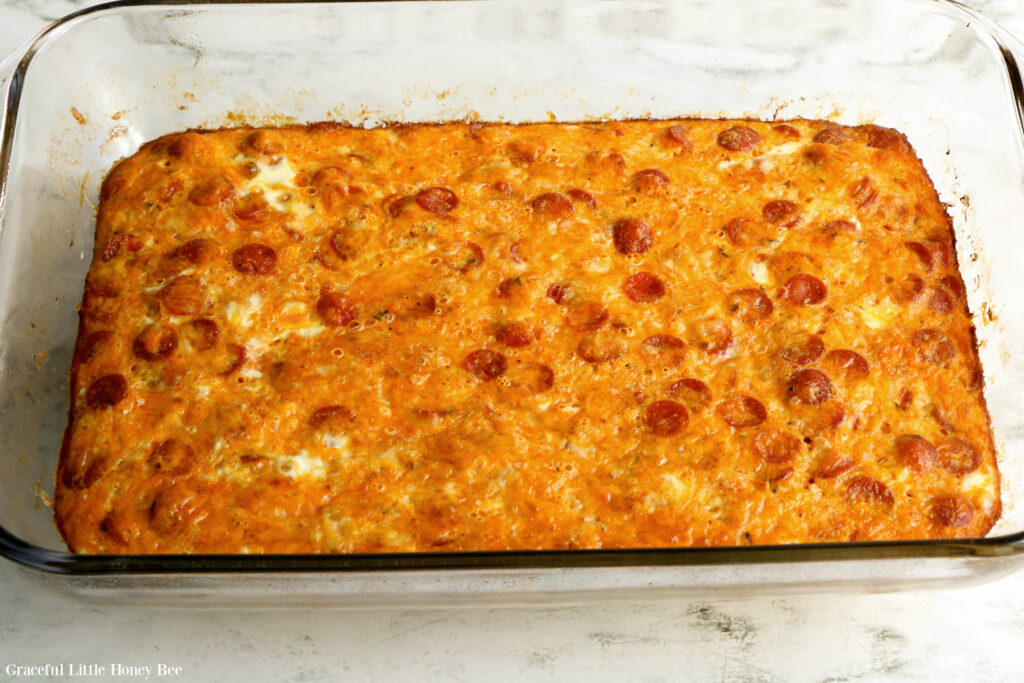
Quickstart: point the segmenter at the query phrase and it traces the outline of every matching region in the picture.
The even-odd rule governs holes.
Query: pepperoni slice
[[[170,356],[177,347],[178,343],[177,335],[174,329],[160,325],[150,325],[141,332],[136,338],[133,345],[134,354],[141,359],[149,361],[159,360]]]
[[[868,362],[859,354],[853,351],[844,349],[831,350],[825,357],[824,364],[832,371],[832,375],[840,378],[848,382],[857,382],[867,378],[870,370]]]
[[[917,349],[919,357],[923,360],[938,367],[948,367],[956,356],[956,348],[952,341],[941,331],[933,328],[926,328],[915,332],[912,336],[912,342]]]
[[[557,283],[550,285],[546,291],[546,296],[557,304],[562,304],[566,298],[570,291],[569,285],[562,283]]]
[[[596,200],[591,193],[581,189],[575,188],[568,190],[567,194],[572,201],[577,203],[584,204],[592,208],[596,206]]]
[[[822,225],[819,231],[821,235],[830,240],[834,240],[841,235],[847,235],[857,232],[857,226],[853,222],[846,220],[833,220]]]
[[[811,472],[814,478],[829,479],[834,478],[851,469],[855,463],[853,459],[847,456],[841,456],[832,449],[828,449],[816,460]]]
[[[233,214],[237,219],[245,221],[254,221],[262,219],[267,213],[271,207],[263,196],[256,194],[251,194],[242,197],[235,202],[233,210]]]
[[[680,349],[685,348],[686,344],[676,336],[667,334],[655,334],[644,339],[642,343],[646,346],[658,349]]]
[[[786,137],[795,139],[801,137],[800,131],[796,128],[787,124],[781,124],[773,126],[772,130]]]
[[[717,141],[718,145],[729,151],[746,151],[751,149],[761,142],[761,137],[757,132],[749,128],[741,126],[736,126],[721,132],[717,135]]]
[[[184,334],[194,348],[199,351],[203,351],[211,348],[216,345],[219,337],[219,329],[217,325],[214,321],[207,319],[197,319],[192,321],[184,329]]]
[[[252,179],[259,175],[260,170],[257,164],[251,161],[247,161],[240,164],[238,168],[243,177],[247,179]]]
[[[939,279],[940,286],[944,287],[955,299],[961,302],[966,302],[966,293],[962,282],[959,277],[952,275],[946,275]]]
[[[180,276],[175,278],[160,291],[158,297],[163,307],[169,312],[176,315],[194,315],[200,312],[205,304],[205,295],[203,287],[198,278],[191,276]]]
[[[926,473],[930,471],[938,458],[938,454],[934,446],[927,440],[917,434],[905,434],[897,437],[895,441],[898,459],[906,467],[920,473]]]
[[[584,332],[592,332],[598,330],[606,324],[610,317],[606,307],[599,302],[587,300],[578,303],[568,308],[566,314],[566,321],[572,328]]]
[[[86,392],[85,400],[88,406],[94,409],[103,409],[112,407],[126,398],[128,391],[128,382],[122,374],[107,374],[93,380]]]
[[[607,151],[603,152],[594,152],[588,155],[588,160],[596,163],[602,169],[617,173],[622,172],[626,165],[624,157],[619,153],[615,151]]]
[[[346,423],[351,423],[355,418],[354,413],[346,407],[341,405],[327,405],[316,410],[311,414],[308,420],[310,426],[316,429],[325,426],[342,426]]]
[[[826,285],[818,278],[805,274],[799,274],[792,277],[785,283],[783,295],[790,303],[800,306],[810,306],[819,304],[825,300],[828,291]]]
[[[834,145],[839,145],[845,142],[849,139],[849,135],[844,129],[837,126],[829,126],[817,132],[813,139],[815,143]]]
[[[509,246],[509,257],[516,263],[524,263],[526,260],[522,253],[523,244],[519,241],[514,241]]]
[[[801,213],[799,205],[794,202],[786,200],[773,200],[764,205],[762,211],[762,215],[765,221],[774,224],[780,224],[784,227],[789,227],[798,222]]]
[[[215,353],[211,363],[216,373],[221,376],[230,376],[241,368],[245,363],[247,359],[247,353],[245,347],[234,343],[226,344],[221,351]]]
[[[238,272],[249,275],[265,275],[274,271],[277,261],[277,254],[273,248],[259,243],[249,243],[235,250],[232,255],[232,262],[234,267]]]
[[[617,339],[608,334],[602,333],[588,335],[582,339],[577,348],[577,353],[586,361],[592,363],[600,363],[612,361],[622,355],[623,349]]]
[[[925,287],[924,281],[916,275],[912,274],[907,274],[895,287],[895,295],[897,300],[908,303],[916,300],[922,293]]]
[[[795,335],[787,338],[784,346],[780,349],[779,354],[784,360],[797,365],[807,365],[814,362],[821,357],[825,347],[820,337],[813,335]]]
[[[310,182],[316,193],[330,210],[341,204],[347,196],[361,193],[360,189],[350,184],[353,176],[345,169],[335,166],[329,166],[318,169],[311,178]]]
[[[217,255],[219,250],[215,241],[211,239],[198,238],[188,241],[176,249],[176,253],[194,265],[203,265],[213,260]]]
[[[509,299],[514,298],[524,291],[525,288],[519,276],[503,279],[498,285],[496,291],[496,296],[503,299]]]
[[[328,292],[321,295],[317,303],[316,309],[324,324],[330,326],[346,326],[356,318],[358,313],[355,304],[342,294],[335,292]]]
[[[344,186],[353,180],[350,172],[340,167],[334,166],[327,166],[319,169],[314,173],[311,179],[311,184],[320,189],[333,186]]]
[[[507,145],[507,150],[511,158],[516,162],[528,164],[534,162],[539,158],[541,151],[541,147],[532,143],[519,140],[514,140]]]
[[[65,487],[73,489],[84,489],[92,487],[107,471],[110,465],[109,458],[92,456],[87,452],[72,453],[72,458],[64,462],[60,474],[62,483]]]
[[[930,250],[919,242],[909,241],[904,243],[906,247],[916,255],[920,260],[926,272],[930,272],[933,267],[933,258]]]
[[[694,323],[692,344],[712,355],[720,355],[726,353],[733,345],[733,333],[731,327],[722,320],[715,318],[709,318]]]
[[[138,251],[142,246],[142,242],[137,238],[131,235],[117,234],[107,240],[100,252],[100,259],[104,262],[108,262],[117,256],[120,251],[122,245],[127,245],[130,251]]]
[[[857,476],[850,480],[846,489],[846,496],[849,501],[856,502],[880,503],[890,507],[894,505],[895,499],[892,491],[886,484],[874,478],[866,476]]]
[[[328,239],[328,244],[332,252],[339,260],[344,262],[354,258],[357,254],[357,250],[350,238],[349,231],[335,230]]]
[[[524,347],[529,345],[534,341],[534,336],[532,332],[524,323],[518,322],[511,322],[498,325],[495,335],[496,340],[503,345],[511,347]]]
[[[622,288],[625,295],[634,302],[641,303],[650,303],[659,299],[665,294],[665,286],[662,280],[654,274],[647,272],[638,272],[628,277],[623,284]]]
[[[739,429],[753,427],[763,423],[767,417],[767,412],[762,403],[750,396],[737,396],[719,403],[716,409],[719,415],[731,426]]]
[[[681,125],[672,125],[665,130],[666,137],[670,143],[685,150],[691,149],[692,145],[687,129]]]
[[[704,409],[712,401],[712,394],[707,384],[694,378],[684,378],[673,383],[668,390],[668,395],[676,399],[692,412],[697,413]]]
[[[428,318],[434,314],[437,308],[437,301],[435,296],[430,293],[413,292],[402,295],[389,304],[388,311],[392,313],[396,319],[409,320]]]
[[[640,171],[633,176],[632,183],[635,189],[643,194],[653,195],[657,194],[669,186],[670,182],[668,176],[663,172],[657,169],[646,169]]]
[[[949,439],[938,446],[937,451],[939,464],[947,471],[956,476],[963,476],[976,470],[981,465],[982,459],[981,455],[975,447],[968,442],[958,439]]]
[[[675,435],[685,427],[688,422],[689,416],[685,407],[673,401],[667,400],[660,400],[646,407],[643,416],[643,422],[646,427],[653,435],[663,437]]]
[[[928,299],[928,305],[931,310],[940,315],[947,315],[953,311],[953,302],[946,292],[937,288],[933,288]]]
[[[114,343],[116,339],[116,335],[110,330],[98,330],[88,334],[83,337],[78,346],[77,353],[78,362],[83,364],[100,354],[106,346]]]
[[[536,197],[531,201],[531,206],[535,213],[549,219],[559,221],[567,219],[573,215],[574,211],[573,203],[565,196],[559,193],[552,192],[543,194]]]
[[[839,153],[833,146],[826,143],[822,143],[815,141],[811,141],[813,142],[804,149],[804,156],[814,164],[819,165],[824,164],[825,162],[837,157]]]
[[[172,438],[160,442],[155,445],[147,460],[150,467],[154,470],[169,476],[181,476],[187,474],[195,465],[196,461],[194,449],[186,443],[176,438]]]
[[[271,132],[267,130],[261,129],[253,132],[244,140],[241,146],[242,150],[250,150],[258,154],[267,155],[273,155],[278,154],[282,151],[283,147]]]
[[[903,136],[896,130],[875,125],[868,125],[863,127],[867,132],[867,144],[869,147],[882,149],[896,149],[901,147],[905,144]]]
[[[465,273],[473,269],[480,267],[484,262],[484,254],[482,248],[476,243],[469,241],[453,243],[444,253],[446,258],[445,263],[447,266],[461,273]]]
[[[415,202],[415,197],[409,196],[400,196],[389,202],[387,205],[387,210],[390,217],[396,219],[403,215],[407,209]],[[387,198],[384,202],[388,202]]]
[[[870,178],[865,176],[861,178],[848,188],[849,193],[854,202],[855,206],[859,209],[865,209],[874,203],[877,199],[879,193],[873,182]]]
[[[733,291],[726,299],[727,308],[744,322],[753,323],[766,319],[772,314],[774,306],[771,301],[761,290],[754,288],[744,288]]]
[[[647,251],[652,244],[653,240],[650,228],[644,221],[632,218],[625,218],[617,221],[613,226],[613,241],[616,248],[621,254],[639,254]]]
[[[801,369],[792,374],[786,383],[786,393],[790,400],[799,403],[816,406],[830,399],[833,393],[832,383],[826,374],[816,369]]]
[[[441,215],[447,214],[458,206],[459,202],[458,198],[453,191],[445,187],[432,187],[420,191],[415,197],[415,201],[420,207],[429,212]]]
[[[946,268],[953,264],[955,255],[951,239],[948,233],[936,233],[924,240],[924,244],[930,251],[935,265],[940,268]]]
[[[940,526],[955,528],[969,525],[974,516],[974,507],[969,501],[962,497],[954,495],[941,495],[933,499],[930,506],[929,517],[934,523]]]
[[[753,443],[756,454],[765,462],[769,464],[785,464],[791,462],[799,455],[802,445],[801,440],[790,433],[774,431],[762,431],[755,436]]]
[[[804,149],[804,155],[812,164],[821,165],[833,158],[837,151],[831,146],[813,142]]]
[[[504,374],[507,368],[507,362],[505,356],[500,353],[486,349],[479,349],[467,355],[462,364],[462,368],[484,381],[491,381]]]
[[[754,220],[747,218],[734,218],[724,228],[727,236],[732,243],[737,246],[749,246],[757,243],[764,237],[758,225]]]
[[[205,207],[216,206],[232,198],[235,194],[235,189],[233,184],[227,179],[223,177],[216,178],[204,181],[192,189],[189,195],[189,199],[194,205]]]
[[[542,393],[552,388],[555,381],[555,375],[553,371],[549,366],[542,364],[538,364],[535,369],[533,384],[534,390],[538,393]]]

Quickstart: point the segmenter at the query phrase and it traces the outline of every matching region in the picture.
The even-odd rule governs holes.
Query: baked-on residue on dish
[[[982,536],[1000,515],[999,481],[974,338],[947,213],[909,143],[893,129],[800,120],[777,122],[679,120],[527,125],[468,124],[398,125],[369,130],[328,123],[278,129],[194,131],[159,138],[116,166],[102,186],[94,259],[87,278],[72,378],[72,413],[57,476],[56,521],[71,550],[92,553],[365,552],[729,545]]]

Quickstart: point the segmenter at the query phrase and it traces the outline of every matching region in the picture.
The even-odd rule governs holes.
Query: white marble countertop
[[[980,587],[870,595],[828,594],[810,597],[746,599],[742,601],[621,604],[566,608],[278,612],[154,611],[83,606],[52,594],[26,579],[8,562],[0,560],[0,680],[137,680],[146,676],[111,667],[151,666],[150,678],[157,678],[157,665],[181,668],[164,678],[182,680],[312,681],[317,680],[691,680],[792,681],[959,680],[1014,681],[1024,678],[1024,571]],[[94,3],[88,0],[0,0],[0,59],[49,21]],[[1019,0],[971,0],[965,4],[980,9],[1018,35],[1024,37],[1024,3]],[[63,664],[65,676],[17,676],[17,666],[42,666]],[[87,676],[104,667],[105,676]]]

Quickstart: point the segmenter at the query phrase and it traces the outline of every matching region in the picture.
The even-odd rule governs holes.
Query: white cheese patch
[[[261,296],[254,293],[242,304],[232,301],[225,305],[225,312],[229,323],[238,327],[247,328],[252,326],[253,317],[262,311],[262,305],[263,301]]]
[[[296,173],[286,157],[276,157],[276,163],[262,160],[255,162],[258,169],[257,174],[242,186],[242,195],[260,193],[272,209],[283,213],[289,213],[300,219],[312,214],[313,210],[304,199],[300,189],[293,183]]]
[[[346,434],[335,435],[337,434],[324,433],[321,437],[321,442],[328,448],[340,450],[347,450],[350,443],[350,437]]]
[[[296,455],[272,456],[279,472],[293,479],[308,477],[325,477],[327,473],[327,467],[323,460],[310,456],[307,451],[303,450]]]
[[[797,141],[780,144],[768,150],[761,156],[770,157],[780,156],[793,154],[803,149],[804,143]]]
[[[761,262],[753,262],[748,268],[752,278],[759,284],[764,285],[769,285],[771,282],[771,277],[768,269],[765,263]]]
[[[900,312],[900,307],[895,304],[892,300],[887,297],[877,304],[861,308],[861,317],[865,325],[872,329],[884,329],[890,326],[896,317]]]
[[[686,484],[676,475],[672,473],[666,473],[660,477],[665,484],[667,489],[666,493],[672,498],[677,501],[689,500],[692,495],[690,487]]]
[[[589,259],[582,264],[585,271],[596,274],[603,274],[608,272],[611,267],[611,258],[607,256],[596,257],[598,258]]]
[[[302,327],[295,328],[294,333],[297,335],[306,338],[311,338],[316,336],[323,332],[326,328],[324,325],[317,323],[312,323]]]
[[[299,301],[290,301],[283,306],[281,311],[283,315],[290,315],[307,311],[306,310],[306,304]]]
[[[247,365],[239,371],[239,376],[246,379],[257,379],[262,378],[262,374],[258,369],[254,368],[249,365]]]
[[[724,160],[717,165],[718,170],[726,170],[732,167],[739,166],[747,170],[754,168],[755,166],[762,171],[770,171],[774,166],[773,159],[779,157],[791,155],[801,151],[804,143],[800,142],[788,142],[774,147],[755,157]]]

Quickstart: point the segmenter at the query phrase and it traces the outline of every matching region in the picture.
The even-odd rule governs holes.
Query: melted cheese
[[[77,552],[379,552],[694,546],[978,536],[985,534],[1000,514],[999,479],[983,396],[968,384],[978,363],[965,304],[957,301],[949,219],[915,154],[898,134],[870,127],[840,128],[847,140],[816,144],[822,122],[633,121],[584,124],[406,126],[369,130],[341,126],[183,133],[155,141],[115,167],[105,183],[73,377],[74,406],[55,494],[56,521],[70,547]],[[977,452],[977,469],[941,459],[954,442]],[[934,445],[923,466],[906,453],[909,434]],[[120,248],[119,235],[136,235],[139,250]],[[908,301],[906,283],[925,285]],[[856,230],[826,225],[842,219]]]

